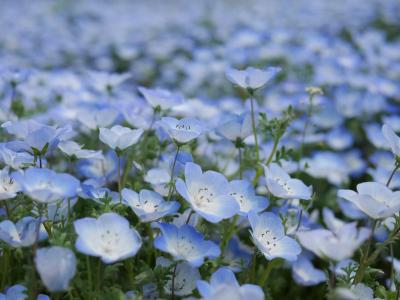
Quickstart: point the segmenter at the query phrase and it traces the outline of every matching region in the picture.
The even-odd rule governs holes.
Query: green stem
[[[171,295],[171,299],[174,300],[175,298],[175,278],[176,276],[177,262],[174,267],[172,276]]]
[[[253,133],[255,142],[256,156],[256,161],[258,165],[259,159],[259,149],[258,138],[256,128],[255,116],[254,105],[254,93],[252,90],[250,93],[251,115],[251,120]]]
[[[229,241],[233,235],[235,231],[236,224],[239,217],[238,215],[235,215],[230,225],[225,234],[221,243],[221,256],[225,255],[223,253],[228,244]]]
[[[121,158],[120,154],[117,154],[118,158],[118,187],[119,199],[120,203],[122,202],[121,187]]]
[[[238,151],[239,167],[239,178],[242,179],[243,177],[242,162],[242,152],[241,147],[238,147]]]
[[[262,287],[262,289],[265,285],[268,279],[270,274],[274,267],[278,265],[280,262],[281,261],[276,259],[270,261],[267,266],[264,270],[260,277],[259,282],[258,280],[258,285]]]
[[[273,148],[265,164],[267,166],[271,163],[274,157],[278,147],[281,137],[281,135],[274,140]],[[257,184],[258,180],[262,174],[262,168],[258,168],[256,174],[255,179],[254,177],[253,184],[255,186]]]
[[[167,200],[170,201],[173,193],[174,187],[173,182],[174,176],[174,172],[176,163],[180,148],[180,145],[178,145],[177,148],[173,162],[173,163],[170,176],[169,186],[169,190]]]
[[[400,163],[398,163],[396,162],[395,166],[386,184],[386,185],[388,188],[393,177],[399,168],[400,167]]]
[[[306,116],[306,120],[304,126],[301,137],[301,143],[299,153],[299,157],[298,168],[297,172],[300,172],[301,167],[300,164],[300,159],[302,158],[304,149],[305,139],[308,127],[311,120],[311,118],[313,111],[313,102],[314,94],[311,93],[309,97],[309,104]]]
[[[91,297],[91,293],[93,288],[92,281],[92,275],[90,261],[90,257],[88,256],[86,256],[86,260],[87,274],[88,285],[89,297],[88,296],[89,300]]]

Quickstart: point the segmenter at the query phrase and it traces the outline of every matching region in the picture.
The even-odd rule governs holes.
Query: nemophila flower
[[[222,124],[218,126],[216,130],[218,134],[219,134],[229,140],[234,142],[238,140],[243,140],[253,134],[252,127],[251,118],[251,114],[245,113],[241,115],[232,115],[222,122]]]
[[[82,190],[79,196],[86,199],[90,199],[94,201],[99,204],[104,204],[106,200],[107,201],[108,201],[115,204],[119,203],[119,193],[117,192],[112,191],[108,188],[102,186],[95,181],[93,180],[89,180],[82,184]]]
[[[384,124],[382,127],[382,133],[385,138],[391,149],[391,150],[396,157],[399,156],[400,156],[400,138],[395,132],[391,126],[387,124]]]
[[[333,299],[359,300],[377,300],[380,298],[374,298],[374,294],[373,290],[369,287],[362,283],[358,283],[358,284],[353,285],[349,288],[336,288],[333,292]]]
[[[163,117],[159,122],[162,128],[167,132],[171,139],[172,139],[179,144],[184,144],[189,142],[197,138],[206,131],[205,126],[201,121],[193,118],[185,118],[180,120],[170,117]]]
[[[72,214],[73,208],[79,199],[75,197],[75,198],[71,199],[67,199],[67,198],[60,201],[51,203],[47,205],[47,217],[48,219],[54,221],[52,222],[58,221],[67,220],[69,212],[71,214]]]
[[[132,190],[125,188],[122,191],[123,203],[127,204],[132,209],[142,222],[149,222],[154,221],[168,215],[174,214],[179,209],[180,205],[177,201],[165,201],[160,194],[149,190],[141,190],[139,194]]]
[[[337,228],[332,228],[331,230],[323,229],[317,229],[305,231],[298,231],[296,235],[303,247],[311,251],[318,256],[324,259],[328,259],[336,261],[340,261],[352,257],[354,252],[358,249],[369,236],[370,232],[369,228],[363,228],[357,229],[357,223],[347,223]]]
[[[18,284],[10,287],[6,289],[5,293],[0,293],[0,300],[23,300],[28,299],[28,291],[26,287],[22,285]],[[37,300],[51,300],[49,296],[42,294],[37,295]]]
[[[96,158],[100,158],[102,157],[102,153],[101,151],[91,150],[82,149],[83,146],[78,144],[78,143],[68,140],[70,141],[63,141],[58,144],[58,148],[64,153],[70,157],[74,157],[78,159]]]
[[[211,300],[234,299],[243,300],[247,299],[258,300],[264,300],[264,293],[260,287],[256,285],[250,284],[245,284],[241,286],[238,283],[233,272],[227,268],[220,268],[215,272],[211,276],[209,283],[203,280],[197,280],[197,288],[203,300]]]
[[[1,161],[6,165],[14,169],[20,169],[24,167],[26,167],[34,163],[34,157],[30,154],[25,152],[21,152],[15,151],[7,146],[9,144],[7,143],[1,143],[0,146],[0,161]]]
[[[100,133],[99,137],[102,142],[106,144],[113,149],[118,150],[124,150],[132,145],[137,143],[143,133],[143,129],[135,129],[135,130],[125,127],[118,125],[114,125],[111,129],[105,128],[100,128]]]
[[[10,199],[15,197],[16,195],[21,189],[20,185],[10,176],[9,171],[9,167],[4,167],[0,172],[0,200]]]
[[[275,163],[271,163],[268,167],[264,165],[264,169],[267,186],[268,189],[271,194],[277,197],[291,199],[300,199],[307,200],[311,199],[312,193],[312,186],[307,186],[300,180],[291,178],[289,174],[281,167]]]
[[[268,260],[271,260],[278,257],[283,258],[289,261],[295,261],[300,253],[301,252],[301,248],[295,240],[286,235],[284,227],[280,218],[273,213],[267,212],[261,214],[251,211],[248,216],[252,231],[250,231],[253,241],[257,247]]]
[[[30,153],[44,155],[52,151],[57,145],[59,141],[70,136],[72,130],[69,126],[57,128],[58,127],[44,125],[32,120],[27,121],[13,122],[7,122],[1,125],[10,134],[15,135],[18,139],[22,139],[22,141],[18,141],[12,142],[14,150],[22,151],[26,151]]]
[[[81,109],[77,112],[77,117],[78,121],[85,125],[88,129],[95,130],[102,127],[107,127],[113,124],[117,118],[119,114],[118,110],[112,107],[108,106],[101,106],[99,107],[85,107]]]
[[[70,249],[62,247],[54,246],[53,247],[41,248],[36,251],[35,262],[36,268],[39,274],[42,281],[48,290],[54,292],[67,290],[69,285],[70,281],[75,274],[76,270],[76,258],[74,253]]]
[[[234,180],[229,183],[230,195],[234,197],[239,205],[240,209],[239,214],[243,215],[247,215],[248,212],[252,210],[252,211],[259,212],[266,209],[269,204],[267,198],[260,196],[256,196],[254,188],[250,181],[244,180]]]
[[[212,171],[207,171],[203,173],[201,169],[197,164],[191,163],[187,163],[185,166],[185,183],[182,179],[178,178],[176,182],[176,189],[181,196],[189,203],[194,211],[211,223],[217,223],[223,219],[229,218],[239,212],[240,208],[234,197],[230,195],[230,189],[228,181],[222,174]]]
[[[24,193],[34,200],[44,203],[48,203],[70,197],[74,197],[77,193],[81,183],[74,177],[65,173],[57,173],[49,169],[39,168],[31,168],[23,172],[17,172],[13,173],[13,177],[21,186]]]
[[[90,82],[93,87],[100,92],[112,92],[114,88],[118,86],[131,77],[131,75],[127,73],[123,73],[121,74],[117,73],[99,72],[91,71],[93,72],[89,72]]]
[[[325,272],[314,267],[310,259],[303,255],[301,255],[292,265],[292,274],[294,279],[297,284],[305,286],[309,286],[316,285],[322,282],[326,282],[326,276]]]
[[[171,224],[163,223],[152,223],[153,227],[160,229],[161,235],[157,236],[154,241],[154,246],[160,250],[171,254],[176,261],[180,260],[187,261],[192,267],[198,267],[202,265],[206,257],[211,258],[217,258],[220,254],[220,248],[213,242],[204,240],[204,237],[191,226],[189,225],[183,225],[179,227]]]
[[[239,238],[235,237],[228,242],[228,246],[226,247],[224,252],[222,256],[223,258],[223,263],[228,265],[225,266],[230,269],[234,272],[239,272],[247,268],[250,262],[251,258],[253,252],[251,248],[240,242]]]
[[[373,219],[380,219],[389,217],[400,211],[400,191],[394,192],[383,184],[375,182],[365,182],[357,185],[357,192],[350,190],[338,190],[338,197],[345,199],[353,203],[362,211]]]
[[[184,99],[182,95],[178,93],[173,93],[169,91],[162,89],[148,89],[143,87],[139,87],[138,89],[139,91],[144,97],[149,104],[154,108],[160,107],[162,110],[166,110],[174,107],[184,102]]]
[[[278,73],[279,73],[281,69],[277,67],[269,67],[264,70],[251,67],[247,67],[246,69],[242,70],[233,69],[231,68],[226,71],[226,75],[229,81],[245,89],[255,90],[262,87],[269,81]]]
[[[169,295],[173,294],[172,293],[172,286],[175,295],[180,296],[187,296],[191,294],[196,287],[196,281],[201,279],[200,273],[198,269],[185,262],[181,263],[178,263],[175,270],[174,275],[174,282],[171,275],[168,280],[164,286],[164,292]],[[166,267],[170,266],[173,262],[163,257],[158,257],[156,261],[156,265],[160,265]]]
[[[74,226],[75,230],[78,235],[75,245],[78,251],[87,255],[100,257],[103,262],[107,264],[113,263],[133,256],[137,253],[142,244],[141,238],[137,231],[129,226],[129,222],[124,218],[115,213],[106,213],[101,215],[98,219],[86,217],[75,221]]]
[[[24,217],[15,224],[9,220],[5,220],[0,223],[0,240],[15,248],[24,247],[28,247],[34,244],[37,238],[40,241],[47,239],[47,234],[45,230],[43,225],[39,225],[40,221],[32,217]],[[37,231],[38,225],[39,227],[39,235]]]

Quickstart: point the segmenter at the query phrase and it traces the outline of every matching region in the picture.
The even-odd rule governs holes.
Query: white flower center
[[[195,251],[195,248],[192,241],[183,236],[182,236],[178,239],[177,244],[177,249],[182,256],[187,257],[191,255],[191,253]]]
[[[120,236],[118,232],[115,232],[111,231],[113,230],[107,229],[100,234],[101,242],[103,251],[107,254],[109,254],[119,247],[120,240]]]
[[[277,246],[277,242],[278,240],[276,236],[269,230],[264,230],[266,231],[260,232],[257,235],[258,240],[265,246],[268,251],[270,251]]]
[[[214,200],[215,194],[206,187],[202,187],[204,188],[199,188],[199,189],[196,196],[195,197],[195,201],[194,201],[197,207],[202,208],[208,207],[208,206],[214,202]]]

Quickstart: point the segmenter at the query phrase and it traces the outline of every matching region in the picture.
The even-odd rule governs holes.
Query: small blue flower
[[[35,262],[36,268],[44,284],[48,290],[54,292],[59,291],[63,291],[68,289],[69,283],[72,278],[75,274],[76,270],[76,258],[74,253],[70,249],[56,246],[52,246],[54,247],[41,248],[36,251]]]
[[[0,171],[0,200],[10,199],[15,197],[17,192],[21,191],[20,185],[10,176],[9,171],[9,167],[6,167],[1,170]]]
[[[106,144],[110,147],[115,150],[124,150],[132,145],[137,143],[143,133],[143,129],[135,129],[135,130],[125,127],[118,125],[114,125],[111,129],[105,128],[100,128],[100,133],[99,137],[102,142]]]
[[[214,273],[212,275],[209,283],[205,281],[201,280],[197,280],[197,288],[200,294],[204,300],[226,299],[239,299],[264,300],[264,293],[260,287],[256,285],[250,284],[245,284],[240,286],[236,279],[234,273],[230,269],[226,268],[220,268]]]
[[[252,210],[258,212],[266,209],[269,204],[268,200],[264,197],[256,195],[253,185],[249,181],[245,180],[234,180],[229,183],[230,191],[230,195],[234,197],[239,205],[240,209],[239,214],[245,216],[248,212]]]
[[[125,188],[122,191],[122,196],[125,204],[131,207],[132,209],[142,222],[149,222],[154,221],[168,215],[174,214],[179,209],[180,205],[177,201],[166,201],[162,198],[160,194],[149,190],[141,190],[139,194],[132,190]]]
[[[101,215],[98,219],[90,218],[85,218],[77,220],[74,223],[75,232],[79,235],[75,245],[78,251],[87,255],[100,257],[103,262],[107,264],[113,263],[133,256],[137,253],[142,244],[141,238],[137,231],[129,226],[129,222],[124,218],[115,213],[106,213]]]
[[[280,218],[274,214],[269,212],[262,213],[261,215],[251,211],[248,216],[252,231],[250,231],[253,241],[257,247],[268,260],[271,260],[278,257],[283,258],[289,261],[295,261],[300,253],[301,252],[301,248],[295,240],[285,235],[284,227]]]
[[[185,118],[180,120],[170,117],[163,117],[159,122],[160,126],[167,132],[171,139],[180,144],[184,144],[189,142],[197,138],[205,132],[205,128],[204,124],[200,121],[196,119],[192,118]]]
[[[281,71],[281,68],[277,67],[269,67],[265,70],[255,68],[251,67],[247,67],[246,69],[242,70],[238,70],[230,68],[226,71],[226,75],[228,80],[244,89],[248,89],[255,90],[261,88]]]
[[[194,211],[211,223],[217,223],[224,219],[229,218],[239,212],[240,208],[234,197],[230,195],[230,189],[228,181],[222,174],[212,171],[207,171],[203,173],[201,169],[197,164],[191,163],[187,163],[185,166],[185,178],[186,184],[182,179],[177,179],[176,184],[176,188],[178,192],[191,206]]]
[[[184,225],[180,227],[176,227],[175,225],[164,223],[153,223],[153,227],[161,229],[161,235],[156,238],[154,242],[155,247],[160,250],[171,254],[176,261],[183,260],[187,262],[194,267],[198,267],[203,264],[205,257],[212,258],[217,258],[220,254],[220,248],[213,242],[204,240],[204,237],[191,226],[189,225]]]
[[[169,91],[161,89],[148,89],[143,87],[139,87],[138,89],[139,91],[144,97],[149,104],[154,108],[159,107],[164,110],[169,109],[173,107],[183,103],[184,99],[182,95],[177,93],[173,93]]]
[[[21,186],[24,193],[31,198],[39,202],[46,203],[55,202],[55,201],[76,196],[81,183],[74,177],[65,173],[57,173],[49,169],[39,168],[31,168],[23,172],[17,172],[13,173],[13,177]]]
[[[5,220],[0,223],[0,239],[12,247],[17,248],[22,247],[26,247],[30,246],[34,244],[37,238],[37,229],[39,225],[39,220],[32,217],[24,217],[15,224],[9,220]],[[47,233],[45,230],[44,226],[40,224],[39,234],[38,239],[39,241],[47,239]]]
[[[292,265],[292,274],[294,279],[297,284],[304,286],[309,286],[316,285],[322,282],[326,281],[326,275],[323,271],[318,269],[314,267],[310,259],[305,256],[306,255],[301,255]]]
[[[253,133],[252,131],[251,114],[247,113],[240,115],[233,115],[228,117],[228,119],[223,121],[222,124],[217,127],[217,133],[229,140],[234,142],[238,139],[243,140],[245,139]]]

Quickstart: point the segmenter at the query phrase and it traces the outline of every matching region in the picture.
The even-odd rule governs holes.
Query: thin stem
[[[185,223],[188,224],[190,220],[192,215],[194,212],[192,209],[189,214]]]
[[[176,275],[177,263],[176,263],[173,270],[172,278],[171,295],[171,299],[174,300],[175,298],[175,279]]]
[[[264,270],[260,277],[259,282],[258,280],[258,285],[262,287],[262,289],[265,285],[268,279],[271,272],[275,266],[279,264],[280,261],[276,259],[270,261],[267,266]]]
[[[233,235],[235,231],[236,224],[239,216],[237,215],[235,215],[222,240],[221,245],[221,256],[222,256],[225,249],[228,244],[229,241]]]
[[[116,155],[118,156],[118,187],[119,199],[120,203],[122,202],[121,187],[121,158],[120,154]]]
[[[169,201],[171,198],[173,193],[174,187],[173,185],[174,173],[176,163],[180,148],[180,145],[178,145],[177,148],[173,162],[173,163],[170,176],[169,186],[169,190],[167,200]]]
[[[42,159],[40,154],[39,157],[39,167],[42,168]]]
[[[369,258],[369,252],[372,242],[374,233],[377,226],[377,222],[378,221],[374,220],[369,238],[367,242],[365,251],[361,257],[359,267],[356,273],[354,280],[354,284],[360,283],[363,279],[366,270],[368,266]]]
[[[281,137],[277,137],[274,141],[273,148],[265,164],[267,166],[271,163],[274,157],[278,147]],[[262,174],[262,169],[260,168],[258,168],[256,174],[256,175],[253,181],[253,185],[255,186],[257,184],[258,180]]]
[[[251,112],[251,120],[253,133],[255,142],[256,154],[256,158],[257,164],[259,161],[259,149],[258,138],[256,128],[255,116],[254,107],[254,91],[250,92],[250,96]]]
[[[241,147],[238,147],[238,151],[239,167],[239,178],[242,179],[243,177],[242,162],[242,152]]]
[[[396,162],[395,166],[386,184],[386,185],[388,188],[393,177],[399,168],[400,167],[400,163],[398,163]]]
[[[93,285],[92,284],[92,276],[91,272],[90,257],[88,256],[86,256],[86,261],[87,273],[88,285],[89,297],[92,290]],[[89,298],[91,298],[90,296]]]
[[[309,104],[306,116],[306,120],[304,126],[301,137],[301,143],[299,153],[299,158],[301,158],[303,155],[305,140],[306,135],[308,127],[310,123],[313,110],[313,102],[314,94],[311,93],[309,97]],[[299,159],[297,172],[301,171],[300,170],[300,160],[301,159]]]

